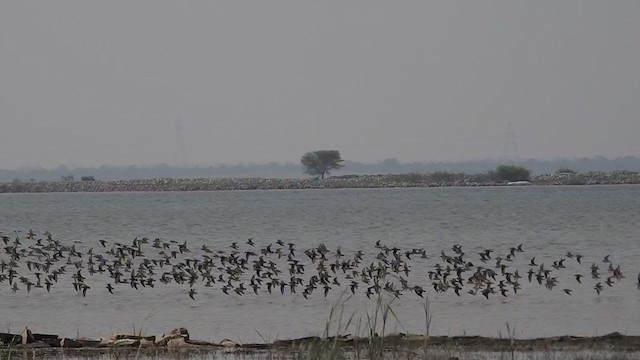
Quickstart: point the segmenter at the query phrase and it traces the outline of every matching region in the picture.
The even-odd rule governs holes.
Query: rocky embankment
[[[250,190],[364,188],[401,188],[424,187],[447,187],[498,186],[509,185],[505,182],[499,182],[488,179],[482,174],[471,175],[461,174],[452,174],[446,179],[434,178],[433,174],[388,174],[386,175],[355,175],[331,177],[323,180],[304,178],[297,179],[293,178],[282,179],[268,178],[195,178],[183,179],[167,178],[101,181],[14,181],[0,184],[0,193],[76,192],[112,192],[135,191],[203,191]],[[616,171],[614,172],[589,172],[584,174],[566,173],[545,174],[532,177],[530,183],[534,185],[585,185],[608,184],[640,184],[640,173],[628,171]]]
[[[230,340],[226,339],[218,343],[194,340],[190,339],[189,333],[186,328],[177,328],[167,333],[158,336],[119,334],[115,334],[106,338],[100,339],[79,338],[73,339],[57,335],[34,333],[26,327],[20,334],[0,333],[0,348],[3,346],[7,347],[27,349],[54,348],[74,348],[78,349],[83,348],[88,349],[121,347],[122,348],[181,348],[199,346],[233,348],[240,345]]]

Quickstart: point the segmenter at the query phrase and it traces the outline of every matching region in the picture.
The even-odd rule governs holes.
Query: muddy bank
[[[241,352],[245,353],[271,351],[284,352],[293,352],[324,344],[336,345],[347,351],[370,348],[373,342],[377,348],[387,351],[401,350],[406,351],[415,351],[419,349],[446,349],[464,352],[512,352],[593,351],[622,352],[640,352],[640,336],[624,335],[616,332],[601,336],[590,337],[568,336],[528,339],[516,339],[473,336],[431,336],[400,334],[372,338],[354,337],[349,335],[324,338],[314,337],[286,340],[277,340],[271,343],[241,343],[227,339],[217,342],[212,342],[190,339],[188,329],[178,328],[161,335],[144,335],[116,334],[104,339],[70,339],[58,335],[33,333],[27,328],[19,334],[0,333],[0,351],[14,351],[26,349],[43,352],[49,352],[64,348],[66,354],[107,353],[117,349],[121,351],[143,351],[147,353],[156,353],[173,350],[200,352],[212,351]]]
[[[465,174],[445,174],[448,176],[429,174],[388,174],[386,175],[353,175],[327,178],[323,180],[313,179],[226,178],[194,178],[184,179],[164,178],[108,181],[93,180],[89,181],[20,181],[16,180],[8,183],[0,183],[0,193],[76,192],[115,192],[138,191],[214,191],[237,190],[329,189],[352,188],[405,188],[438,187],[506,186],[510,184],[488,180],[484,174],[469,175]],[[533,185],[593,185],[616,184],[640,184],[640,173],[624,171],[614,172],[590,172],[585,174],[559,173],[534,176],[529,183]]]

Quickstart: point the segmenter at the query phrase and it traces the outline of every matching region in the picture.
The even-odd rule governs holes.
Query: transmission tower
[[[175,128],[176,132],[176,152],[175,165],[178,167],[186,167],[187,163],[185,149],[184,137],[183,132],[184,128],[183,126],[182,119],[176,119],[176,124]]]
[[[504,159],[514,163],[519,161],[518,150],[516,143],[515,135],[515,131],[513,129],[512,123],[508,122],[506,131],[505,136],[505,143],[503,155]]]

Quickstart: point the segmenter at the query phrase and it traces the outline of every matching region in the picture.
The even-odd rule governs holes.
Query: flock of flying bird
[[[130,243],[110,242],[103,240],[85,252],[77,249],[86,245],[78,241],[66,245],[46,231],[41,237],[31,230],[25,234],[16,231],[11,237],[0,232],[0,291],[5,285],[14,292],[38,289],[49,292],[55,285],[68,286],[69,282],[77,292],[86,297],[88,290],[97,291],[101,288],[112,294],[123,287],[137,289],[177,283],[192,300],[203,287],[217,289],[228,295],[266,292],[299,294],[307,298],[317,291],[326,297],[330,291],[363,291],[368,298],[385,294],[397,297],[407,294],[423,297],[431,289],[438,293],[453,292],[457,295],[468,294],[486,297],[516,295],[524,286],[541,286],[547,289],[561,288],[564,293],[571,296],[574,286],[592,286],[597,295],[618,284],[625,276],[620,266],[606,256],[602,259],[587,262],[583,255],[569,252],[548,264],[524,256],[523,244],[509,248],[502,253],[489,249],[467,255],[459,244],[449,250],[430,255],[422,248],[402,249],[385,245],[378,240],[371,252],[356,251],[352,254],[345,254],[340,247],[331,251],[323,244],[307,249],[298,249],[296,245],[278,240],[265,246],[258,246],[253,239],[233,243],[224,249],[212,249],[205,245],[198,248],[189,248],[188,241],[136,238]],[[516,258],[527,268],[522,273],[516,266]],[[95,279],[106,279],[106,285],[94,285]],[[560,287],[561,279],[570,283]],[[640,291],[640,273],[636,284]]]

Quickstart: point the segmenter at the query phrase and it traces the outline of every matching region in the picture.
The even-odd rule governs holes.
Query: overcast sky
[[[417,1],[92,1],[0,1],[0,168],[74,166],[174,164],[178,158],[177,119],[182,119],[186,159],[191,164],[297,162],[306,150],[339,149],[344,159],[371,162],[393,157],[405,161],[466,160],[503,157],[507,124],[511,121],[520,158],[550,159],[563,157],[640,155],[640,1]]]

